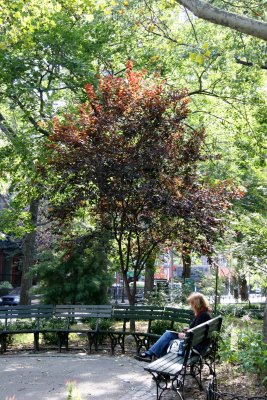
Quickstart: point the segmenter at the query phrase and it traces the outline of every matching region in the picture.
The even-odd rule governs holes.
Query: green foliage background
[[[266,188],[266,127],[267,123],[266,90],[266,71],[262,68],[266,63],[266,43],[231,30],[210,24],[189,15],[173,0],[96,1],[80,0],[31,0],[27,2],[20,0],[9,2],[0,0],[0,69],[0,177],[1,193],[8,197],[10,207],[2,211],[0,217],[0,231],[20,237],[37,228],[31,224],[29,209],[30,201],[43,195],[47,184],[40,173],[40,166],[43,161],[43,146],[46,142],[53,116],[73,111],[73,106],[84,100],[83,85],[88,82],[95,84],[98,74],[122,76],[126,60],[133,59],[136,69],[145,69],[151,74],[160,74],[168,83],[169,87],[189,88],[191,114],[189,124],[194,127],[206,127],[207,139],[203,155],[217,154],[198,170],[203,180],[212,178],[215,182],[221,179],[228,179],[243,188],[244,196],[229,216],[228,235],[217,244],[218,252],[233,253],[239,263],[233,267],[240,273],[257,274],[262,286],[266,285]],[[264,3],[253,1],[250,6],[244,1],[228,3],[218,0],[213,4],[253,16],[257,12],[261,16],[264,11]],[[55,257],[55,265],[64,265],[65,271],[72,268],[62,261],[64,251],[48,257]],[[241,59],[251,65],[240,64]],[[73,266],[80,264],[73,259]]]
[[[107,304],[107,288],[111,282],[111,278],[107,271],[107,257],[103,245],[103,241],[95,239],[90,242],[90,247],[82,248],[76,248],[72,250],[63,250],[55,249],[51,251],[41,252],[37,266],[31,271],[38,278],[39,286],[38,290],[43,294],[43,301],[47,304]]]

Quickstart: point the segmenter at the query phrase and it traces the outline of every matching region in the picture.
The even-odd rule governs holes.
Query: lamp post
[[[215,263],[216,269],[216,273],[215,288],[215,298],[214,311],[216,314],[217,309],[218,297],[218,274],[219,270],[218,265],[219,264]]]
[[[172,302],[173,298],[173,249],[171,246],[170,253],[170,271],[171,271],[170,275],[171,287],[171,294],[170,298]]]
[[[124,280],[123,278],[122,285],[122,295],[121,302],[124,303],[125,303],[124,288],[125,284],[124,286]]]

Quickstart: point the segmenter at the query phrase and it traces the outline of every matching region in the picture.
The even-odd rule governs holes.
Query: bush
[[[236,347],[235,345],[236,341],[236,332],[234,322],[233,324],[232,319],[227,316],[223,318],[223,323],[221,332],[220,336],[219,347],[219,356],[222,361],[229,363],[236,363],[238,359],[237,356],[237,352],[232,350],[237,348]]]
[[[157,320],[151,323],[151,331],[153,334],[157,334],[162,335],[166,330],[170,329],[170,322],[165,320]],[[179,324],[176,324],[175,327],[172,328],[172,330],[179,332],[183,329],[182,328]]]
[[[147,293],[147,295],[145,299],[144,304],[160,306],[165,306],[168,301],[168,295],[162,290],[157,290],[155,287],[151,292]]]
[[[264,310],[264,305],[262,304],[256,304],[243,303],[239,304],[219,305],[218,306],[218,313],[224,316],[231,316],[240,318],[246,315],[248,315],[259,320],[263,320]]]
[[[99,329],[104,330],[109,330],[113,325],[113,321],[110,319],[100,319],[100,320],[98,325]],[[89,318],[87,319],[83,319],[83,322],[88,323],[89,323],[89,325],[92,330],[96,329],[97,322],[97,318]]]
[[[0,296],[2,296],[8,294],[13,288],[13,287],[10,282],[6,281],[2,281],[4,282],[0,282]]]
[[[10,282],[6,281],[2,281],[1,283],[0,281],[0,289],[11,289],[9,290],[13,289],[13,287]]]
[[[56,332],[47,332],[42,334],[43,336],[43,340],[45,344],[56,345],[57,345],[59,340]],[[58,329],[56,328],[62,329],[66,327],[66,321],[58,319],[59,320],[52,321],[48,321],[46,324],[46,328],[51,329]]]
[[[260,380],[267,385],[267,345],[263,341],[262,333],[256,332],[250,329],[239,331],[238,340],[238,361],[244,371],[251,373],[256,373]]]
[[[32,269],[32,274],[38,278],[40,292],[43,294],[43,300],[45,304],[107,304],[107,287],[109,286],[111,278],[107,270],[107,266],[108,262],[105,249],[107,244],[105,237],[101,237],[101,233],[95,233],[95,236],[87,243],[75,246],[73,249],[64,249],[56,247],[51,250],[42,252],[39,257],[36,267]]]
[[[219,349],[219,356],[222,361],[230,363],[238,364],[244,372],[256,374],[261,382],[267,384],[267,346],[263,341],[263,337],[261,332],[257,332],[254,327],[249,325],[250,321],[249,316],[242,318],[246,321],[241,328],[235,325],[231,318],[224,318]]]
[[[8,324],[7,328],[10,330],[18,331],[21,330],[26,329],[24,330],[30,329],[34,329],[34,325],[35,325],[34,321],[30,320],[26,320],[22,321],[16,321],[9,324]],[[7,343],[7,346],[11,345],[14,343],[15,335],[9,334],[8,334],[6,339]],[[4,330],[4,324],[2,323],[0,323],[0,330]],[[16,335],[17,337],[20,335]]]
[[[35,325],[35,321],[28,319],[30,320],[24,319],[26,320],[21,320],[13,322],[9,324],[8,329],[11,330],[17,331],[25,329],[25,330],[30,329],[34,329]]]

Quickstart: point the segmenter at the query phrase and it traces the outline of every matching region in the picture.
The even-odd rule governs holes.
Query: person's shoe
[[[134,358],[140,361],[147,362],[151,362],[152,360],[152,356],[149,355],[145,353],[141,353],[139,354],[134,356]]]

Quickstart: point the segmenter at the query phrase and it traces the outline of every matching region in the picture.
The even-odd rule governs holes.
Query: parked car
[[[18,287],[14,289],[7,295],[5,295],[1,297],[2,301],[2,304],[0,305],[10,305],[14,306],[19,305],[20,299],[20,287]]]

